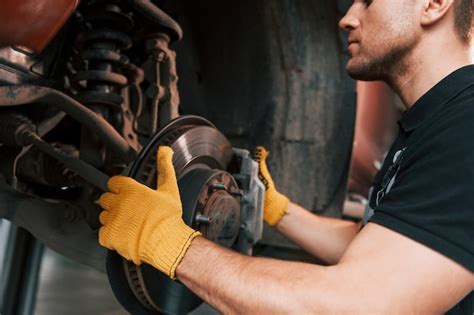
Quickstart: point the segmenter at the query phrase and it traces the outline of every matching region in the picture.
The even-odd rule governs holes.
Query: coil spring
[[[130,48],[132,44],[132,40],[128,34],[133,28],[133,21],[131,17],[123,12],[119,5],[114,2],[115,1],[100,1],[93,6],[89,7],[84,17],[88,30],[79,35],[80,52],[78,56],[81,66],[72,79],[79,90],[77,97],[86,104],[119,106],[123,102],[123,98],[120,94],[120,88],[128,84],[127,77],[120,73],[120,69],[124,67],[129,61],[128,57],[122,54],[121,51]]]

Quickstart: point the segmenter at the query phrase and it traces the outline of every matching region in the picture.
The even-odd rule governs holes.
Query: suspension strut
[[[134,24],[130,15],[125,14],[117,1],[109,0],[103,0],[94,2],[85,9],[84,18],[86,30],[79,34],[77,42],[79,47],[78,59],[80,65],[72,80],[78,90],[76,97],[93,111],[110,121],[117,120],[112,124],[120,123],[120,112],[123,101],[122,88],[128,84],[128,79],[121,71],[129,62],[129,58],[120,52],[131,47],[132,41],[129,35],[132,30]],[[88,130],[83,129],[81,133],[81,158],[97,167],[103,167],[105,158],[105,146],[101,140]]]
[[[78,36],[81,48],[79,56],[82,61],[82,69],[76,72],[74,79],[82,89],[79,92],[77,96],[81,101],[88,105],[103,106],[119,106],[123,100],[120,94],[120,88],[128,84],[127,77],[120,73],[120,69],[129,62],[128,57],[120,53],[132,46],[132,40],[128,34],[131,30],[133,26],[133,21],[129,15],[123,13],[119,5],[109,1],[102,1],[95,5],[90,7],[85,15],[85,20],[88,30]]]

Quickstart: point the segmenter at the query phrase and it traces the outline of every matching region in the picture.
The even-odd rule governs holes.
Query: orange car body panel
[[[383,163],[384,157],[395,137],[398,130],[397,121],[400,117],[404,109],[401,102],[395,94],[385,83],[379,82],[357,82],[357,106],[356,121],[352,159],[348,185],[348,191],[354,192],[367,198],[369,189],[372,185],[374,177]]]
[[[0,5],[0,47],[9,46],[22,46],[36,53],[40,53],[61,29],[77,6],[80,0],[1,0]]]

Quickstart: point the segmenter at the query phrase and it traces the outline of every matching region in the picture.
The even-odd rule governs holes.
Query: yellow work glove
[[[259,177],[265,186],[266,190],[265,194],[264,209],[264,219],[269,225],[274,226],[278,224],[283,217],[288,212],[289,200],[287,197],[277,191],[271,176],[268,170],[266,163],[266,159],[270,153],[263,147],[260,146],[255,148],[254,155],[254,159],[258,162],[259,168]]]
[[[131,260],[138,265],[144,261],[176,280],[175,271],[185,254],[193,239],[201,234],[185,224],[182,218],[182,207],[175,172],[172,162],[173,150],[169,147],[160,147],[157,153],[157,191],[139,183],[131,178],[123,176],[113,176],[108,183],[109,192],[103,194],[100,199],[100,204],[103,209],[99,218],[103,225],[99,232],[99,243],[103,246],[116,251],[125,258]]]

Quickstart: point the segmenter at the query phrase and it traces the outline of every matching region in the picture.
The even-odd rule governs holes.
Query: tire
[[[333,216],[340,216],[345,195],[352,145],[355,111],[355,83],[346,73],[345,33],[338,29],[338,22],[350,1],[271,1],[227,1],[206,0],[173,2],[169,9],[183,27],[185,38],[176,45],[181,102],[180,113],[201,115],[213,122],[231,141],[235,147],[252,149],[256,145],[263,145],[271,151],[269,166],[278,189],[292,200],[315,212]],[[279,238],[275,242],[285,242]]]

